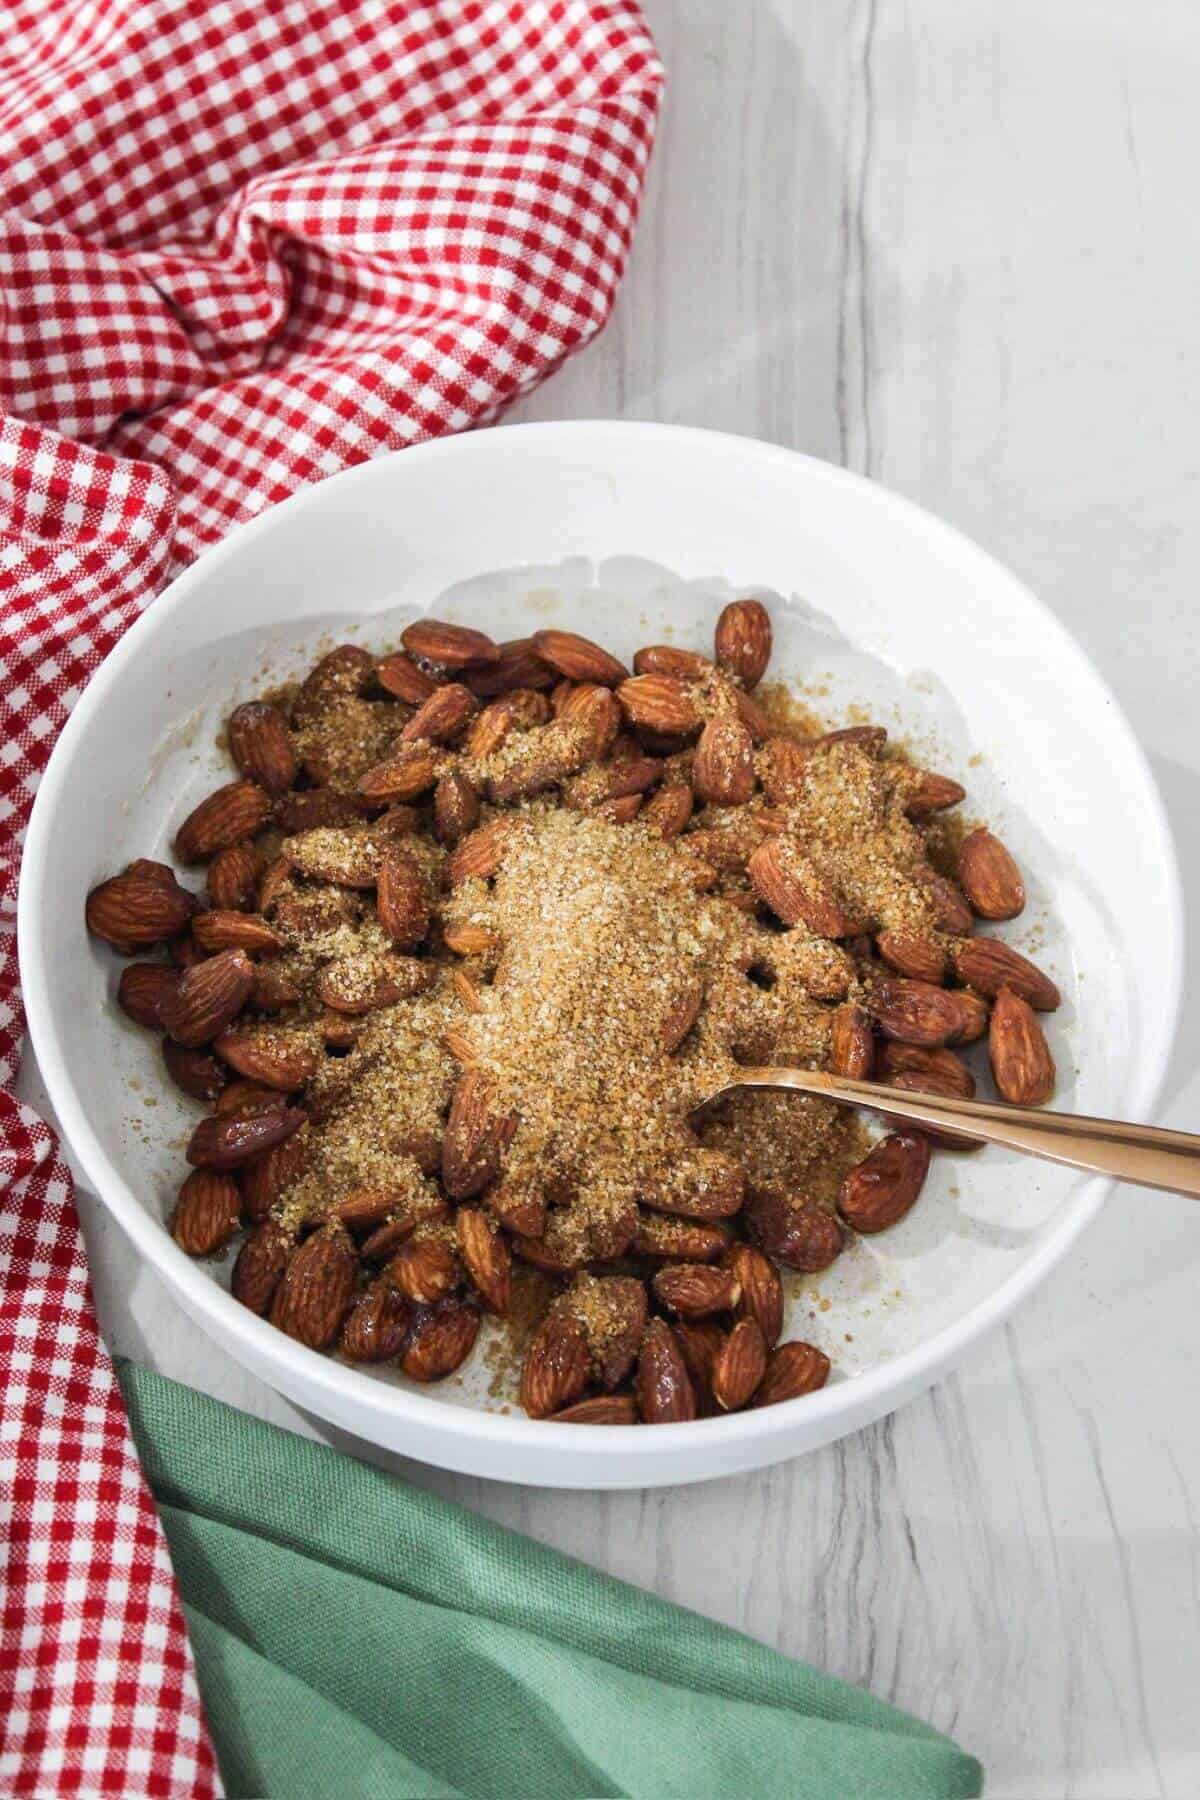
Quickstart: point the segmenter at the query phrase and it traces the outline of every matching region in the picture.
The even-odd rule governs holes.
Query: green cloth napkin
[[[202,1690],[228,1794],[284,1800],[423,1800],[427,1797],[478,1796],[491,1800],[589,1800],[601,1796],[669,1797],[942,1800],[981,1794],[981,1766],[939,1734],[872,1697],[343,1455],[259,1421],[147,1370],[123,1363],[119,1373],[139,1453],[165,1525],[192,1635]]]

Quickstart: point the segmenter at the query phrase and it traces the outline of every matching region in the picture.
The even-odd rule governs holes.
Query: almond
[[[226,1072],[215,1058],[202,1049],[186,1048],[170,1037],[162,1039],[162,1054],[167,1073],[178,1088],[191,1098],[206,1102],[213,1102],[221,1092],[226,1080]]]
[[[747,1234],[760,1249],[775,1260],[804,1273],[817,1273],[830,1266],[844,1248],[844,1235],[837,1218],[815,1201],[804,1196],[786,1196],[775,1193],[758,1192],[752,1195],[746,1209],[745,1220]]]
[[[269,1012],[277,1011],[300,1000],[302,993],[301,986],[276,963],[254,965],[254,982],[249,1004],[256,1009]]]
[[[299,835],[308,831],[356,824],[378,809],[378,805],[359,794],[345,793],[330,787],[319,787],[284,796],[276,807],[275,822],[285,835]],[[259,909],[264,911],[267,903],[260,888]],[[282,879],[277,872],[275,880]]]
[[[847,1002],[833,1013],[830,1030],[830,1068],[833,1073],[854,1080],[870,1080],[875,1059],[875,1043],[869,1015],[862,1006]]]
[[[275,1291],[271,1308],[271,1322],[288,1335],[312,1349],[321,1350],[332,1344],[353,1301],[358,1266],[349,1237],[340,1226],[324,1227],[305,1240],[291,1257]]]
[[[728,1228],[716,1224],[682,1218],[665,1217],[644,1209],[639,1214],[633,1249],[640,1256],[656,1259],[685,1259],[691,1262],[719,1260],[727,1251],[730,1241]]]
[[[1024,910],[1026,899],[1024,884],[1018,865],[1001,841],[982,827],[965,837],[959,849],[958,869],[959,881],[974,911],[980,916],[991,921],[1005,921],[1015,918]]]
[[[410,1300],[423,1304],[432,1304],[448,1296],[459,1286],[462,1278],[462,1267],[453,1249],[439,1237],[417,1231],[402,1245],[385,1270],[388,1279]]]
[[[879,1080],[894,1083],[900,1075],[912,1073],[931,1077],[939,1085],[926,1091],[943,1093],[948,1096],[970,1099],[975,1095],[975,1080],[965,1063],[951,1050],[942,1048],[930,1049],[891,1042],[883,1045],[879,1060]]]
[[[203,861],[218,851],[252,837],[265,825],[271,814],[272,804],[270,794],[255,781],[243,779],[228,784],[213,792],[192,811],[177,832],[175,840],[176,853],[182,862],[192,864]]]
[[[213,1047],[217,1055],[242,1076],[262,1085],[286,1092],[297,1091],[317,1072],[319,1053],[305,1029],[291,1030],[264,1024],[224,1030],[214,1041]]]
[[[743,1318],[737,1322],[714,1357],[711,1374],[712,1393],[717,1404],[724,1412],[739,1410],[751,1400],[763,1377],[767,1364],[767,1346],[758,1323],[752,1318]]]
[[[702,1263],[668,1265],[656,1274],[653,1281],[654,1293],[664,1306],[686,1318],[697,1318],[732,1310],[741,1299],[742,1291],[735,1274],[729,1269]]]
[[[919,878],[927,890],[937,925],[943,930],[958,935],[968,935],[973,929],[974,917],[965,895],[954,882],[930,869],[919,871]]]
[[[123,1011],[138,1024],[153,1029],[161,1029],[160,1007],[163,999],[174,989],[179,979],[179,972],[168,963],[137,963],[128,965],[122,972],[117,989],[117,1001]]]
[[[584,767],[591,757],[590,743],[586,731],[574,722],[559,719],[520,736],[505,757],[503,770],[488,777],[485,785],[488,798],[497,805],[508,805],[557,785]]]
[[[502,941],[497,934],[484,926],[468,922],[458,925],[443,925],[443,941],[446,947],[456,954],[466,956],[487,956],[493,954],[500,948]]]
[[[729,1156],[708,1147],[682,1147],[668,1171],[642,1196],[648,1204],[659,1210],[691,1218],[714,1219],[730,1216],[740,1210],[745,1195],[745,1178],[739,1165]]]
[[[337,1219],[350,1230],[372,1232],[386,1222],[396,1203],[396,1196],[388,1190],[361,1188],[352,1191],[329,1208],[329,1216]],[[413,1230],[414,1222],[409,1220],[408,1231]]]
[[[430,1310],[419,1308],[402,1354],[400,1366],[409,1379],[424,1383],[443,1379],[457,1370],[470,1354],[478,1335],[480,1316],[478,1308],[469,1303],[448,1299]]]
[[[251,1117],[263,1112],[279,1110],[286,1102],[279,1092],[249,1081],[239,1079],[229,1083],[222,1092],[215,1105],[215,1112],[222,1117]]]
[[[200,948],[210,955],[220,951],[240,949],[248,953],[277,954],[284,948],[284,940],[262,917],[235,910],[212,910],[197,915],[192,924],[193,935]]]
[[[769,1356],[765,1372],[755,1395],[754,1406],[760,1407],[794,1399],[818,1390],[825,1385],[830,1371],[829,1357],[813,1346],[798,1340],[779,1345]]]
[[[232,1168],[289,1137],[306,1122],[306,1114],[298,1108],[287,1108],[275,1113],[265,1113],[249,1118],[207,1118],[197,1125],[186,1150],[187,1161],[197,1167],[223,1169]]]
[[[376,901],[379,923],[390,939],[401,949],[414,949],[428,934],[432,914],[426,879],[411,855],[399,846],[393,846],[385,852],[378,871]]]
[[[771,717],[750,694],[736,688],[732,692],[732,698],[740,721],[749,732],[756,746],[764,744],[773,734],[777,728]]]
[[[1006,1101],[1020,1106],[1040,1106],[1052,1097],[1056,1080],[1056,1068],[1044,1034],[1032,1008],[1022,996],[1002,987],[992,1010],[989,1034],[989,1053],[995,1086]]]
[[[479,821],[480,803],[476,790],[461,772],[448,771],[439,778],[434,795],[434,816],[436,835],[441,843],[453,846],[475,828]]]
[[[467,756],[476,762],[494,755],[502,746],[513,729],[515,722],[512,714],[502,698],[485,707],[474,720],[467,738],[465,748]]]
[[[247,1215],[256,1223],[264,1218],[284,1191],[303,1174],[309,1163],[311,1152],[308,1129],[302,1126],[295,1133],[250,1159],[241,1166],[240,1177]],[[242,1118],[269,1116],[282,1105],[282,1097],[275,1093],[275,1108],[260,1106],[253,1111],[227,1115]]]
[[[386,692],[407,705],[419,708],[437,689],[438,683],[404,652],[400,651],[379,660],[375,665],[375,677]]]
[[[382,841],[372,833],[356,828],[315,828],[283,841],[283,851],[298,872],[310,879],[355,889],[374,887],[383,851]],[[316,926],[318,913],[325,914],[330,930],[338,923],[335,904],[328,895],[306,895],[296,897],[299,907],[298,922],[302,928]],[[293,923],[292,908],[281,898],[275,901],[275,921],[286,928]]]
[[[803,787],[805,770],[812,753],[812,744],[772,735],[762,747],[758,756],[758,771],[764,791],[773,805],[786,806]]]
[[[956,1080],[937,1069],[920,1071],[912,1069],[903,1071],[890,1078],[890,1085],[902,1092],[925,1094],[938,1098],[962,1098]],[[931,1144],[952,1150],[969,1151],[983,1147],[981,1141],[962,1134],[921,1123],[918,1128]]]
[[[704,995],[704,985],[698,981],[688,985],[669,1010],[662,1026],[661,1039],[663,1049],[667,1055],[673,1054],[683,1041],[695,1023],[703,1003]]]
[[[196,898],[180,886],[168,870],[169,880],[148,871],[149,864],[139,869],[134,866],[95,887],[87,897],[85,916],[88,930],[124,953],[153,946],[185,929],[196,908]]]
[[[621,716],[620,709],[610,689],[598,684],[590,683],[572,687],[558,716],[581,727],[585,734],[589,759],[601,759],[610,751],[620,730]],[[626,792],[643,791],[639,789],[625,789]],[[652,785],[649,779],[645,785]]]
[[[844,1177],[839,1194],[838,1205],[842,1218],[861,1234],[872,1234],[891,1227],[904,1217],[918,1198],[928,1170],[930,1155],[928,1138],[914,1130],[891,1134],[879,1142],[863,1160]]]
[[[736,806],[744,804],[754,791],[755,781],[754,751],[750,734],[739,721],[723,717],[715,717],[706,723],[699,738],[694,764],[694,788],[699,798],[708,804],[718,806]]]
[[[792,926],[802,923],[820,937],[834,938],[844,935],[850,930],[850,924],[827,884],[795,851],[787,838],[772,837],[760,844],[749,859],[747,871],[756,893],[784,924]]]
[[[377,801],[408,801],[416,799],[435,786],[439,773],[438,754],[425,743],[408,744],[368,770],[360,778],[357,785],[360,794]]]
[[[483,1007],[478,988],[467,971],[462,967],[452,970],[451,980],[458,997],[469,1010],[477,1013],[482,1011]]]
[[[741,1243],[731,1246],[726,1257],[726,1265],[742,1291],[734,1309],[736,1318],[754,1318],[768,1347],[776,1342],[782,1329],[784,1306],[784,1293],[778,1271],[766,1255],[749,1245]]]
[[[499,1224],[516,1236],[537,1240],[545,1233],[548,1209],[538,1192],[500,1182],[488,1190],[484,1198],[489,1211]]]
[[[852,746],[865,754],[876,758],[882,755],[888,739],[887,728],[873,725],[856,725],[827,732],[818,739],[814,747],[826,748],[839,744]]]
[[[182,972],[170,990],[164,990],[159,1003],[160,1021],[165,1031],[182,1046],[196,1048],[213,1040],[243,1008],[254,986],[254,968],[244,950],[230,948]]]
[[[990,1015],[989,1003],[976,993],[963,989],[954,992],[953,996],[959,1015],[959,1023],[953,1035],[946,1040],[951,1045],[968,1044],[978,1041],[987,1032]]]
[[[540,690],[553,686],[556,672],[536,652],[531,637],[501,643],[498,660],[488,665],[469,669],[463,679],[476,695],[482,698],[489,698],[515,689],[526,688]]]
[[[617,1276],[600,1277],[581,1276],[557,1305],[580,1320],[588,1341],[594,1378],[605,1392],[611,1392],[621,1386],[633,1367],[646,1325],[648,1305],[644,1282],[631,1277]]]
[[[549,697],[552,715],[554,718],[560,717],[570,695],[574,690],[577,684],[567,679],[559,679],[552,688]]]
[[[693,651],[670,645],[654,645],[641,648],[632,659],[634,674],[659,674],[673,676],[690,684],[711,674],[713,667],[711,660]]]
[[[293,785],[297,771],[297,759],[286,717],[278,707],[268,702],[250,702],[237,707],[229,719],[228,736],[231,755],[242,775],[274,795],[282,794]]]
[[[448,886],[453,889],[472,879],[486,879],[495,875],[501,866],[507,838],[513,827],[508,819],[495,819],[471,832],[461,840],[447,860],[445,867],[445,876]]]
[[[281,1277],[294,1250],[294,1237],[275,1221],[268,1219],[247,1237],[235,1261],[231,1281],[231,1291],[234,1298],[261,1317],[267,1313]]]
[[[677,785],[662,789],[649,800],[641,815],[643,823],[656,829],[664,839],[671,840],[679,836],[691,817],[694,803],[693,789],[687,785]]]
[[[943,981],[946,968],[945,953],[936,939],[913,932],[884,931],[877,933],[876,942],[880,954],[886,963],[901,975],[937,986]]]
[[[581,1425],[633,1425],[638,1423],[636,1405],[631,1394],[618,1395],[614,1394],[592,1397],[549,1415],[551,1422]]]
[[[447,1192],[453,1199],[468,1199],[479,1193],[497,1177],[502,1156],[515,1128],[515,1120],[497,1115],[494,1084],[481,1069],[467,1068],[459,1077],[451,1104],[443,1144],[442,1179]]]
[[[915,819],[921,819],[959,804],[965,797],[965,790],[959,783],[948,777],[931,771],[919,771],[916,785],[908,795],[906,802],[906,810],[909,816]]]
[[[715,632],[715,652],[718,665],[737,677],[747,691],[752,690],[761,680],[770,659],[773,638],[770,618],[765,607],[755,599],[748,598],[732,602],[724,608],[718,620]]]
[[[649,1424],[691,1421],[696,1417],[696,1396],[678,1343],[666,1322],[657,1318],[649,1321],[641,1344],[635,1380],[635,1394],[642,1419]]]
[[[365,1258],[380,1261],[390,1257],[413,1233],[418,1225],[443,1222],[449,1215],[449,1209],[441,1202],[424,1200],[417,1206],[409,1204],[384,1223],[365,1240],[361,1251]]]
[[[566,631],[547,630],[534,633],[532,640],[533,648],[540,659],[561,676],[574,682],[593,683],[613,688],[626,679],[627,671],[617,659],[588,639]]]
[[[884,1036],[899,1042],[926,1048],[935,1048],[944,1044],[960,1030],[964,1022],[964,1014],[957,1004],[955,996],[927,982],[899,977],[884,977],[876,980],[870,994],[869,1005],[878,1027]]]
[[[190,1256],[207,1255],[228,1243],[240,1226],[241,1196],[237,1183],[230,1175],[196,1169],[182,1184],[171,1227],[176,1243]]]
[[[375,1280],[357,1299],[343,1322],[337,1346],[342,1355],[353,1361],[368,1363],[388,1361],[398,1357],[405,1344],[412,1316],[411,1303],[383,1276]]]
[[[641,795],[634,794],[620,797],[603,802],[597,809],[597,815],[618,826],[630,823],[639,813],[643,804]]]
[[[183,970],[193,967],[204,959],[203,954],[193,937],[190,929],[168,940],[167,946],[168,954],[172,964],[176,969]]]
[[[420,706],[399,733],[399,741],[405,743],[422,740],[438,744],[451,743],[463,730],[479,710],[477,698],[463,685],[451,682],[436,688]]]
[[[410,624],[401,634],[401,641],[406,651],[412,656],[445,668],[459,669],[473,666],[496,664],[500,659],[500,650],[493,640],[480,631],[441,621],[425,618]]]
[[[520,1383],[520,1403],[530,1417],[543,1418],[560,1411],[580,1398],[591,1374],[592,1362],[587,1336],[581,1323],[571,1312],[555,1306],[548,1312],[532,1336],[525,1354]]]
[[[951,956],[956,975],[963,984],[993,999],[1005,986],[1038,1011],[1054,1011],[1061,1003],[1061,995],[1056,985],[1028,959],[998,939],[981,937],[967,940],[952,947]]]
[[[632,724],[672,738],[685,738],[695,735],[703,726],[703,719],[687,685],[676,677],[648,673],[623,680],[617,690],[617,697],[626,716]]]
[[[308,674],[300,687],[292,707],[293,724],[303,727],[318,721],[333,705],[363,692],[374,675],[375,660],[359,646],[347,643],[337,646],[323,657]]]
[[[698,1416],[709,1416],[717,1409],[712,1390],[712,1372],[715,1359],[725,1341],[725,1332],[712,1320],[680,1320],[673,1325],[672,1330],[695,1394]]]
[[[468,1274],[488,1310],[503,1317],[509,1310],[511,1291],[511,1255],[506,1242],[486,1214],[476,1209],[460,1207],[456,1216],[456,1231],[462,1259]]]
[[[207,881],[209,897],[213,908],[223,911],[241,911],[253,908],[265,860],[251,842],[243,842],[218,852],[209,867]]]

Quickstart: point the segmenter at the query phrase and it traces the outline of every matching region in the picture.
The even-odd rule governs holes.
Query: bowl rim
[[[260,1376],[294,1370],[303,1385],[334,1402],[334,1417],[358,1413],[357,1436],[369,1437],[362,1425],[409,1423],[457,1440],[532,1452],[565,1449],[563,1428],[553,1423],[446,1403],[435,1395],[386,1384],[296,1342],[238,1303],[176,1245],[161,1223],[145,1211],[95,1135],[70,1082],[50,1004],[40,921],[49,905],[62,902],[45,891],[45,864],[55,813],[77,749],[88,734],[116,678],[221,564],[237,557],[246,544],[325,504],[331,490],[379,479],[379,467],[401,458],[427,461],[480,454],[493,433],[581,441],[659,438],[664,448],[685,444],[780,465],[803,465],[808,476],[847,488],[953,549],[984,560],[1012,589],[1076,668],[1079,680],[1104,707],[1132,768],[1140,775],[1158,852],[1166,914],[1165,953],[1167,1004],[1148,1022],[1143,1056],[1130,1095],[1130,1117],[1142,1118],[1154,1107],[1164,1085],[1182,999],[1183,901],[1177,854],[1165,807],[1145,754],[1121,707],[1088,653],[1033,590],[967,535],[896,491],[823,459],[747,436],[688,426],[636,421],[587,419],[524,423],[426,441],[346,469],[301,490],[237,526],[175,578],[132,624],[89,680],[55,745],[36,795],[23,854],[18,901],[18,951],[28,1029],[43,1082],[64,1137],[90,1185],[132,1241],[222,1348]],[[1097,1213],[1111,1184],[1099,1177],[1084,1182],[1044,1243],[977,1305],[912,1348],[869,1370],[809,1395],[767,1408],[660,1427],[649,1437],[639,1425],[571,1434],[572,1457],[582,1463],[658,1461],[664,1452],[751,1446],[787,1432],[800,1415],[815,1426],[845,1411],[849,1431],[929,1384],[1046,1279]]]

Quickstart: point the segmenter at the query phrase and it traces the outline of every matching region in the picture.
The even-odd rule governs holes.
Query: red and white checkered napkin
[[[15,934],[18,851],[33,792],[57,732],[91,673],[174,568],[243,519],[309,482],[383,451],[490,419],[602,326],[623,267],[653,134],[662,70],[633,0],[91,0],[9,0],[0,52],[0,1085],[14,1080],[22,1032]],[[172,1572],[95,1320],[67,1169],[45,1124],[0,1091],[0,1792],[25,1794],[213,1795],[219,1787]]]

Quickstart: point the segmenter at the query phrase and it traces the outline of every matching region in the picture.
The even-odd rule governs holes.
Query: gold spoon
[[[1200,1198],[1200,1136],[1162,1128],[996,1103],[928,1095],[805,1069],[746,1067],[711,1093],[704,1104],[745,1087],[790,1090],[872,1110],[914,1126],[957,1131],[979,1141],[997,1144],[1035,1156],[1115,1179]]]

